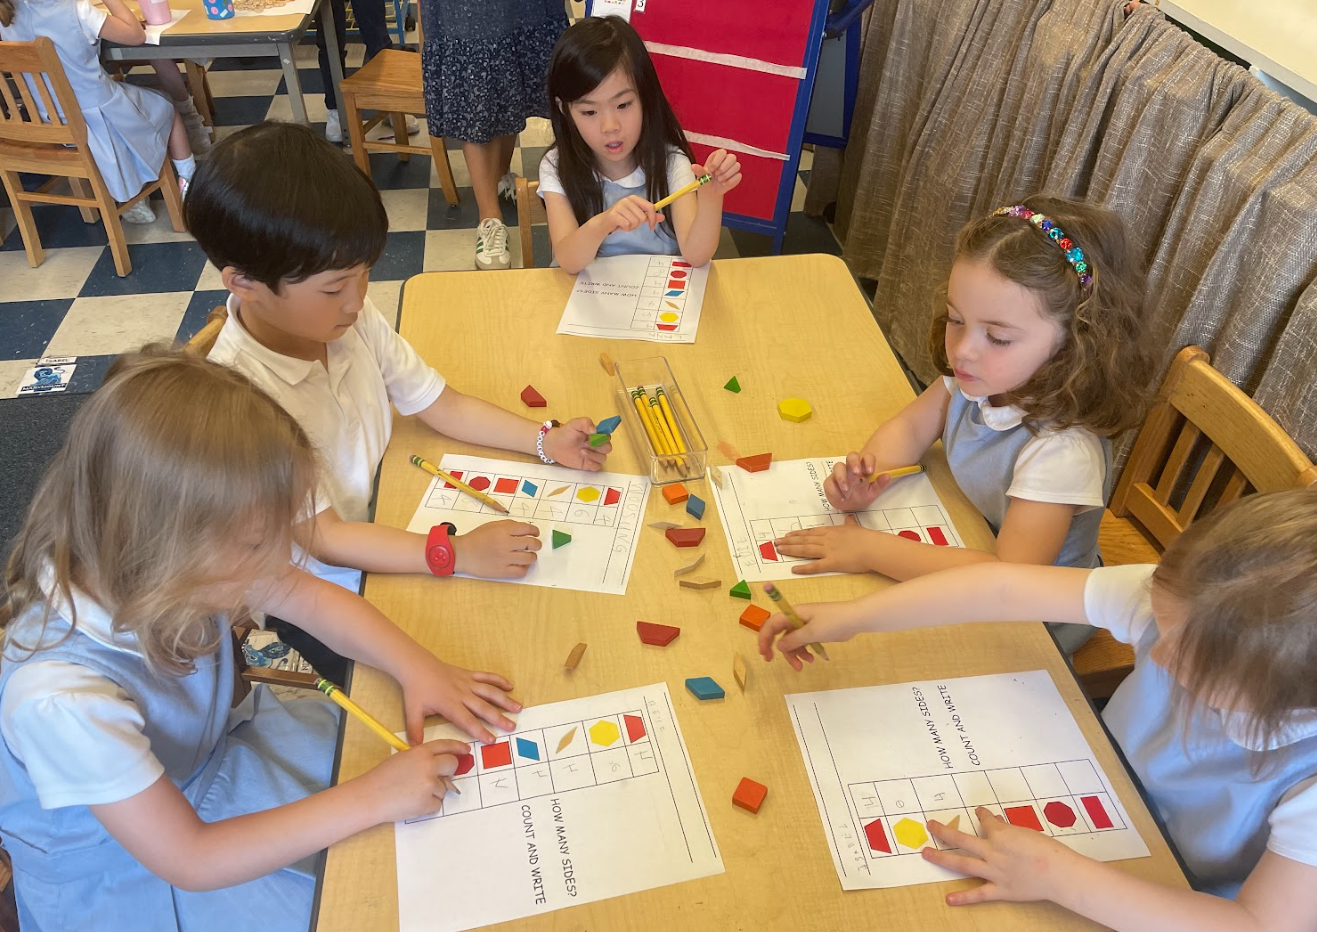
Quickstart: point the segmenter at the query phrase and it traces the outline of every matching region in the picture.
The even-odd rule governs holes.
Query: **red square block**
[[[765,798],[768,791],[767,787],[747,777],[741,780],[733,796],[732,800],[735,805],[752,813],[757,813]]]
[[[770,616],[770,612],[756,605],[751,604],[747,606],[740,616],[739,623],[755,631],[759,631],[763,624]]]

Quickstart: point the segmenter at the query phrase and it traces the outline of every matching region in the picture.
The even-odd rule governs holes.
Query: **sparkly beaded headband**
[[[1082,250],[1074,243],[1054,221],[1024,205],[1016,205],[997,209],[993,212],[993,216],[1009,216],[1025,220],[1031,223],[1056,243],[1078,275],[1081,286],[1086,289],[1090,287],[1092,278],[1089,265]]]

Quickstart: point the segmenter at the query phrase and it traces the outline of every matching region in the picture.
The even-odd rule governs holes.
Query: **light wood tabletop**
[[[666,681],[726,867],[726,873],[498,925],[505,930],[667,930],[678,920],[683,931],[860,929],[1063,931],[1096,927],[1050,904],[996,904],[951,910],[944,894],[972,880],[846,893],[840,887],[783,697],[786,693],[1038,669],[1048,670],[1153,855],[1120,863],[1130,873],[1184,887],[1178,866],[1062,658],[1040,623],[983,625],[858,638],[834,647],[831,660],[796,674],[781,660],[766,665],[755,655],[755,635],[737,622],[745,603],[727,596],[735,577],[716,508],[708,508],[702,573],[725,583],[713,592],[678,589],[671,572],[693,553],[671,547],[659,531],[643,529],[627,594],[622,597],[473,580],[370,576],[365,596],[418,640],[452,663],[506,674],[525,704],[541,704]],[[613,382],[597,361],[602,350],[619,362],[658,354],[667,357],[710,446],[726,440],[744,456],[770,450],[778,460],[839,454],[858,447],[878,423],[897,412],[914,395],[844,264],[835,257],[814,255],[717,261],[710,274],[697,343],[674,346],[554,335],[574,279],[559,270],[435,273],[413,277],[405,287],[400,333],[457,388],[537,418],[518,398],[530,382],[550,403],[543,416],[602,418],[617,412]],[[318,904],[318,932],[398,929],[394,828],[385,824],[335,846],[329,851]],[[450,441],[400,416],[380,476],[377,522],[405,527],[431,477],[406,462],[413,451],[437,463],[445,452],[519,458]],[[939,445],[925,459],[929,474],[968,546],[990,547],[988,527],[955,487]],[[398,686],[378,671],[358,666],[350,686],[353,697],[396,731],[403,727]],[[856,597],[890,582],[870,575],[803,578],[781,586],[795,603]],[[346,723],[338,779],[352,778],[386,757],[386,745],[352,719]],[[666,650],[641,649],[634,627],[637,619],[679,625],[682,636]],[[732,807],[731,794],[747,774],[769,786],[769,798],[757,816]],[[728,689],[726,701],[701,704],[684,689],[685,678],[711,674]],[[618,433],[607,470],[644,474],[626,437]],[[775,404],[789,395],[809,400],[814,416],[800,425],[779,418]],[[644,521],[684,519],[655,489]],[[736,652],[750,664],[747,689],[738,691],[730,672]],[[590,645],[579,669],[566,674],[562,661],[580,640]],[[442,910],[444,884],[461,884],[462,877],[434,877],[435,909]],[[734,374],[744,390],[734,395],[721,387]],[[687,485],[708,501],[707,479]]]
[[[179,43],[216,39],[241,41],[248,38],[267,41],[272,37],[292,32],[307,24],[309,13],[276,14],[257,16],[237,16],[227,19],[211,19],[206,16],[203,0],[170,0],[169,5],[174,12],[187,11],[187,15],[161,34],[161,47]],[[127,5],[135,12],[139,12],[139,4],[133,0],[128,0]]]

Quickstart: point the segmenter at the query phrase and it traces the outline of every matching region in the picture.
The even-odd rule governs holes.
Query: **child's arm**
[[[650,202],[636,195],[629,196],[582,224],[577,223],[576,217],[566,196],[555,192],[545,192],[544,197],[549,230],[556,261],[563,270],[574,275],[594,260],[605,238],[616,230],[630,231],[647,224],[651,229],[664,220],[664,215],[656,210]]]
[[[142,24],[128,8],[122,0],[104,0],[104,5],[109,15],[102,26],[100,37],[124,46],[139,46],[145,43],[146,33]]]
[[[711,181],[697,189],[694,197],[686,196],[671,203],[668,207],[682,256],[694,265],[703,266],[711,260],[718,247],[721,231],[724,196],[741,182],[740,166],[736,157],[721,149],[712,153],[704,166],[691,165],[696,179],[706,173],[711,174]]]
[[[536,455],[540,424],[505,410],[487,401],[461,393],[450,385],[446,387],[435,402],[419,413],[419,417],[431,428],[452,438],[475,444]],[[588,439],[595,429],[595,423],[587,418],[576,418],[548,431],[543,444],[544,453],[563,466],[594,471],[600,470],[612,446],[607,442],[594,449],[589,446]]]
[[[957,852],[924,848],[924,859],[964,874],[986,879],[985,885],[947,895],[950,906],[999,900],[1014,901],[1050,900],[1117,932],[1310,932],[1317,924],[1317,868],[1266,851],[1233,901],[1204,893],[1167,887],[1131,875],[1116,867],[1084,857],[1055,840],[1028,829],[1010,825],[982,807],[976,813],[985,834],[982,838],[930,821],[929,828],[937,838],[961,850]]]

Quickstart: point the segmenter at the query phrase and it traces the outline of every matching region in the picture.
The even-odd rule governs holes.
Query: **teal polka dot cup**
[[[232,19],[235,15],[235,9],[232,0],[202,0],[207,18],[217,20]]]

